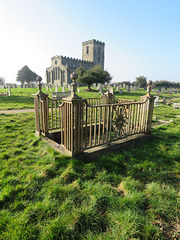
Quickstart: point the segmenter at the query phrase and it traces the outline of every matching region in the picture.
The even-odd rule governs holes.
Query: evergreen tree
[[[110,82],[110,81],[112,78],[108,71],[103,70],[102,66],[98,65],[97,65],[92,68],[87,70],[82,67],[78,68],[76,71],[78,75],[78,77],[77,81],[88,85],[88,90],[90,90],[90,86],[95,83],[100,83],[102,84]]]
[[[35,82],[36,80],[37,74],[30,70],[28,66],[24,66],[20,71],[19,69],[17,76],[16,81],[21,82],[21,84],[26,83]]]

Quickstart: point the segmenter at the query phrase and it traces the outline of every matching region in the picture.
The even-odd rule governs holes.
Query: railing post
[[[147,83],[147,92],[146,96],[148,100],[149,104],[148,103],[148,108],[147,123],[147,133],[150,134],[151,134],[151,129],[152,119],[153,113],[154,101],[155,97],[150,94],[150,93],[152,86],[152,82],[150,79]]]
[[[66,98],[63,98],[62,100],[64,104],[63,106],[64,110],[63,124],[64,128],[62,130],[64,134],[60,134],[63,135],[64,141],[62,141],[64,146],[69,152],[70,155],[73,156],[83,152],[84,145],[83,147],[84,140],[83,138],[85,134],[85,130],[83,125],[84,109],[84,104],[85,104],[87,100],[80,97],[76,95],[76,86],[75,79],[77,79],[77,74],[73,72],[70,76],[73,81],[71,85],[72,89],[72,93],[70,97]]]
[[[38,82],[39,87],[39,91],[35,94],[32,95],[34,95],[35,111],[35,116],[36,130],[35,135],[38,136],[41,134],[45,135],[46,136],[48,132],[48,98],[48,94],[46,94],[41,91],[42,87],[42,82],[41,84],[42,78],[39,76],[37,76],[37,80],[39,83]]]

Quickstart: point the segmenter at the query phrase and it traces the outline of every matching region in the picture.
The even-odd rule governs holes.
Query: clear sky
[[[81,59],[82,57],[82,42],[87,40],[96,39],[105,42],[105,69],[108,70],[113,77],[113,82],[120,81],[134,81],[136,77],[143,75],[154,81],[159,80],[164,80],[180,82],[180,0],[74,0],[0,0],[0,77],[4,77],[7,82],[16,82],[16,78],[18,71],[25,65],[42,77],[45,83],[45,69],[51,65],[51,56],[60,55]]]

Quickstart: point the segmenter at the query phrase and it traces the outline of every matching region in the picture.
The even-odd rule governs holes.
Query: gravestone
[[[159,102],[159,96],[156,96],[154,102],[156,104],[160,103]]]
[[[121,84],[118,86],[121,88],[124,86]]]
[[[173,106],[171,106],[175,109],[180,109],[180,103],[173,103]]]
[[[96,83],[94,83],[93,86],[93,88],[96,88]]]
[[[100,93],[103,93],[103,89],[102,85],[100,85],[99,90]]]
[[[78,90],[77,88],[79,94],[80,90],[78,87]]]
[[[119,87],[117,85],[116,90],[117,91],[119,91]]]
[[[126,84],[123,84],[123,88],[126,88]]]
[[[138,90],[137,89],[136,85],[135,87],[134,85],[134,91]]]
[[[133,91],[133,87],[134,86],[130,85],[130,91]]]
[[[126,85],[126,91],[127,91],[131,90],[129,89],[129,85]]]
[[[124,93],[123,92],[122,88],[121,90],[120,88],[120,94]]]
[[[99,90],[101,84],[98,83],[97,86],[97,90]]]
[[[65,92],[65,87],[63,85],[62,90],[62,92]]]
[[[111,87],[109,90],[110,93],[114,95],[114,89]]]
[[[10,97],[11,95],[11,89],[9,85],[8,87],[8,93]]]
[[[55,88],[55,92],[58,92],[58,85],[56,85]]]

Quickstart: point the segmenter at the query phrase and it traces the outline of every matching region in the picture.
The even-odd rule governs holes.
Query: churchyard
[[[179,202],[180,138],[180,110],[172,107],[173,102],[180,103],[180,94],[173,92],[169,94],[160,91],[159,100],[156,107],[154,107],[152,136],[149,140],[141,141],[134,145],[99,156],[93,159],[80,157],[72,158],[61,154],[53,149],[45,142],[41,140],[41,136],[35,138],[35,113],[0,114],[0,129],[1,133],[0,144],[0,224],[0,239],[144,239],[172,239],[179,236],[180,227],[179,222],[179,212],[180,206]],[[34,108],[34,99],[32,95],[38,92],[38,88],[11,88],[11,96],[1,96],[5,90],[0,88],[0,110]],[[123,99],[140,100],[140,97],[146,94],[146,90],[140,89],[133,91],[122,87],[118,89],[113,87],[116,98]],[[84,87],[79,87],[78,95],[82,97],[101,97],[101,92],[83,92]],[[52,93],[56,91],[55,87],[51,89],[44,88],[41,90],[52,97]],[[164,126],[159,120],[172,121]],[[156,92],[151,93],[156,96]],[[106,91],[107,87],[102,89]]]

